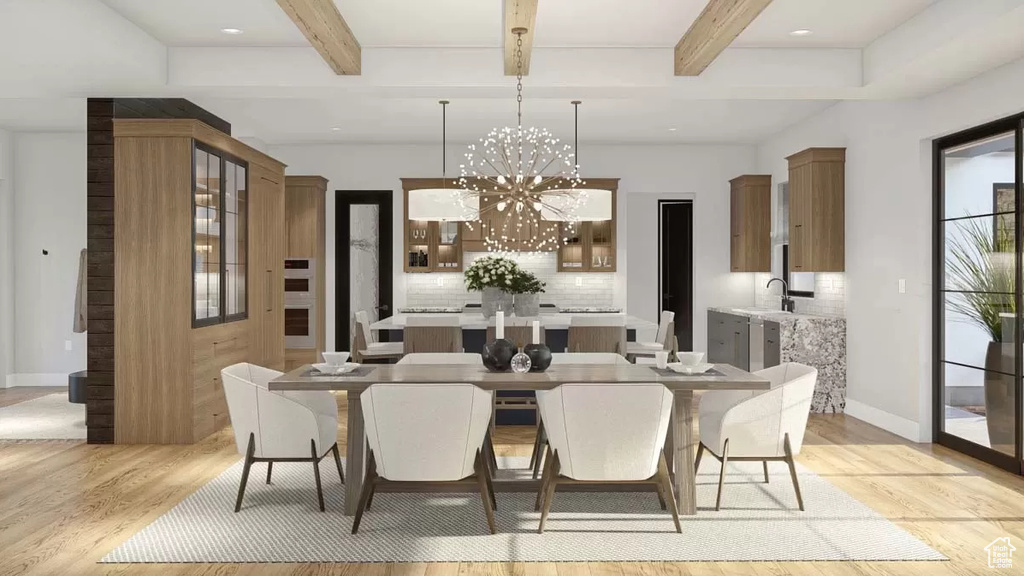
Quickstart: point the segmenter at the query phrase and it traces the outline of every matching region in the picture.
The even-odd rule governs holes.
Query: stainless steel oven
[[[290,258],[285,260],[284,273],[285,327],[285,347],[289,349],[315,349],[317,329],[316,322],[316,268],[314,259],[304,259]]]

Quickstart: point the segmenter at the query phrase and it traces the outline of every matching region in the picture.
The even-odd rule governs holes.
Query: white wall
[[[755,166],[755,150],[753,146],[705,145],[665,146],[583,145],[586,159],[595,170],[583,170],[588,177],[620,177],[618,248],[618,267],[613,288],[613,303],[637,315],[657,322],[659,305],[652,295],[657,291],[657,226],[656,199],[691,195],[695,200],[695,309],[694,340],[702,349],[706,341],[706,307],[716,305],[750,305],[753,301],[750,275],[729,274],[728,216],[729,212],[729,179],[751,171]],[[437,145],[272,145],[267,153],[287,164],[287,174],[320,174],[329,180],[327,206],[327,318],[328,346],[334,346],[334,190],[396,190],[393,220],[395,232],[393,271],[395,277],[394,306],[406,305],[406,276],[402,270],[402,248],[401,177],[440,176]],[[448,162],[451,177],[456,175],[465,147],[450,143]]]
[[[5,387],[7,376],[13,372],[14,348],[14,202],[13,177],[13,145],[12,134],[0,129],[0,388]]]
[[[931,139],[1024,110],[1024,60],[1020,60],[940,93],[919,100],[895,102],[842,102],[766,140],[758,149],[758,171],[772,174],[778,182],[786,179],[786,156],[812,146],[847,146],[846,185],[846,281],[848,332],[848,412],[914,439],[929,440],[931,435],[932,337],[932,238]],[[906,279],[906,294],[898,293],[898,279]]]
[[[66,374],[86,368],[86,335],[72,333],[75,295],[80,250],[86,247],[86,133],[16,133],[14,137],[14,234],[17,242],[14,248],[14,370],[18,384],[66,384]],[[65,351],[65,340],[71,340],[73,350]],[[47,257],[41,253],[44,249],[50,253]]]

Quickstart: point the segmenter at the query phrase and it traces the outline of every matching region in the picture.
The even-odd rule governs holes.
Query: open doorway
[[[692,200],[658,200],[659,220],[659,266],[658,299],[661,309],[675,312],[675,334],[678,340],[680,350],[693,350],[693,207]]]

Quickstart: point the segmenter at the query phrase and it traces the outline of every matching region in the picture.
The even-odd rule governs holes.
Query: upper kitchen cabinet
[[[283,368],[284,165],[200,121],[187,119],[114,119],[113,124],[114,148],[114,267],[113,322],[117,338],[108,344],[113,347],[115,443],[159,444],[195,442],[224,427],[230,421],[220,372],[224,367],[246,361],[272,368]]]
[[[795,272],[842,272],[845,267],[845,148],[809,148],[787,158],[789,165],[789,249],[790,269]]]
[[[743,175],[731,180],[731,207],[730,230],[731,258],[730,271],[735,272],[771,272],[771,175]]]
[[[404,199],[403,203],[404,225],[404,271],[409,273],[440,272],[459,272],[463,271],[464,234],[468,229],[460,220],[414,220],[409,218],[410,191],[422,189],[437,189],[450,188],[454,190],[458,183],[453,178],[443,182],[441,178],[403,178]]]
[[[611,190],[611,218],[603,220],[586,220],[574,223],[561,223],[559,232],[564,243],[558,250],[557,270],[561,272],[615,272],[617,268],[617,193],[618,179],[586,179],[584,187]]]

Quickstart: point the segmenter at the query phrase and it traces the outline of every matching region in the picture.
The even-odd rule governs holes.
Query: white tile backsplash
[[[523,256],[514,258],[523,268],[536,274],[540,280],[547,283],[546,291],[541,298],[542,303],[552,303],[561,307],[574,306],[614,306],[615,273],[579,273],[557,272],[557,256],[553,253],[535,256]],[[406,274],[406,306],[413,307],[438,306],[451,307],[480,302],[480,293],[466,291],[463,273],[433,273],[429,274]],[[478,258],[489,255],[485,253],[466,253],[464,257],[467,265]]]
[[[800,313],[830,315],[846,317],[845,273],[815,273],[814,298],[794,297],[795,305],[795,311]],[[775,282],[769,290],[765,286],[772,276],[767,273],[757,273],[755,277],[755,302],[757,307],[772,308],[781,308],[781,285]]]

